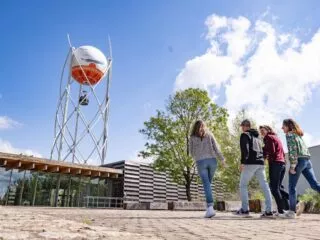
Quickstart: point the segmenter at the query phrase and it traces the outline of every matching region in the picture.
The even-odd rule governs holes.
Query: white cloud
[[[280,34],[278,37],[278,42],[279,46],[283,46],[285,44],[292,43],[294,40],[295,45],[294,43],[292,47],[298,47],[299,45],[299,41],[296,39],[292,39],[292,36],[289,34]]]
[[[6,116],[0,116],[0,130],[4,129],[8,129],[16,127],[21,125],[20,123]]]
[[[153,159],[151,157],[149,158],[144,159],[141,155],[140,157],[139,151],[134,151],[126,160],[138,162],[145,163],[152,163],[153,161]]]
[[[9,153],[21,154],[20,153],[30,156],[41,157],[43,156],[39,153],[29,149],[20,149],[13,147],[11,143],[7,141],[3,140],[0,137],[0,152]]]
[[[320,31],[316,32],[310,41],[303,42],[292,33],[278,33],[273,25],[263,20],[251,21],[245,17],[229,18],[224,16],[210,15],[205,22],[208,29],[206,39],[210,42],[210,46],[204,54],[188,60],[176,79],[175,90],[191,87],[199,87],[215,93],[216,99],[223,90],[225,97],[225,106],[232,116],[242,108],[246,108],[254,117],[258,123],[265,123],[269,122],[280,123],[283,117],[296,116],[311,97],[313,91],[320,83]]]

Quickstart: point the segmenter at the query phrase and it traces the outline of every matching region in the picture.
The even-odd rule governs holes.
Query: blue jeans
[[[206,200],[207,204],[208,207],[213,206],[213,195],[211,185],[212,180],[214,176],[217,166],[217,160],[214,158],[210,158],[212,159],[208,159],[198,160],[196,163],[198,171],[198,173],[202,181],[205,195]]]
[[[248,185],[253,176],[256,176],[259,182],[260,187],[261,187],[264,194],[265,200],[266,209],[264,210],[267,212],[271,212],[272,210],[272,201],[271,192],[266,178],[265,169],[264,165],[244,165],[244,169],[241,173],[240,182],[240,190],[242,205],[242,210],[245,211],[249,211],[249,204],[248,189]]]
[[[315,176],[314,170],[313,170],[311,161],[307,158],[298,158],[298,163],[295,170],[297,174],[293,174],[289,173],[289,196],[290,210],[292,211],[296,211],[297,196],[296,189],[297,184],[300,177],[302,173],[310,185],[311,188],[316,191],[320,193],[320,184],[317,180]]]

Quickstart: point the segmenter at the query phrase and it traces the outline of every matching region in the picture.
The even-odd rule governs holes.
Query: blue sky
[[[264,20],[270,22],[277,31],[293,33],[302,42],[309,42],[319,28],[319,4],[316,0],[308,1],[257,1],[253,0],[237,1],[178,0],[172,1],[157,0],[149,1],[145,0],[127,1],[119,0],[115,1],[49,1],[6,1],[1,4],[0,13],[0,28],[1,32],[0,49],[2,56],[0,60],[0,116],[9,118],[13,126],[0,128],[0,143],[16,149],[30,149],[48,158],[53,140],[54,117],[59,93],[59,77],[68,47],[66,34],[70,33],[74,46],[92,45],[106,52],[108,34],[112,40],[114,64],[111,90],[110,129],[109,149],[107,162],[130,158],[134,158],[136,153],[143,148],[144,140],[138,131],[157,108],[162,108],[167,97],[176,89],[178,76],[186,67],[186,62],[204,54],[210,47],[210,42],[205,37],[208,31],[205,21],[212,14],[234,18],[242,16],[254,22],[263,16]],[[320,93],[316,76],[315,81],[302,84],[315,86],[307,90],[308,99],[304,101],[299,112],[292,111],[288,113],[296,117],[308,133],[312,143],[317,143],[320,138],[320,129],[318,126]],[[219,96],[216,101],[220,104],[229,104],[226,99],[225,86],[217,89]],[[190,81],[184,77],[182,87],[188,87]],[[209,87],[214,87],[216,83],[209,83]],[[198,84],[193,82],[191,86]]]

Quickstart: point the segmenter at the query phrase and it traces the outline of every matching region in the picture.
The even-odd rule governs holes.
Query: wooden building
[[[122,170],[96,166],[51,160],[18,154],[0,153],[0,199],[3,205],[35,205],[72,207],[77,206],[83,206],[83,200],[87,197],[95,196],[96,197],[104,196],[104,183],[106,179],[116,179],[122,175]]]

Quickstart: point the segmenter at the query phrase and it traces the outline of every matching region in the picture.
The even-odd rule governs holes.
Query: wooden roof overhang
[[[94,166],[90,165],[82,164],[78,164],[67,162],[52,160],[19,154],[12,154],[4,153],[0,152],[0,166],[5,168],[6,170],[17,169],[20,171],[27,170],[39,172],[55,173],[68,174],[76,176],[80,176],[100,178],[118,178],[119,175],[123,174],[122,170],[110,168]]]

